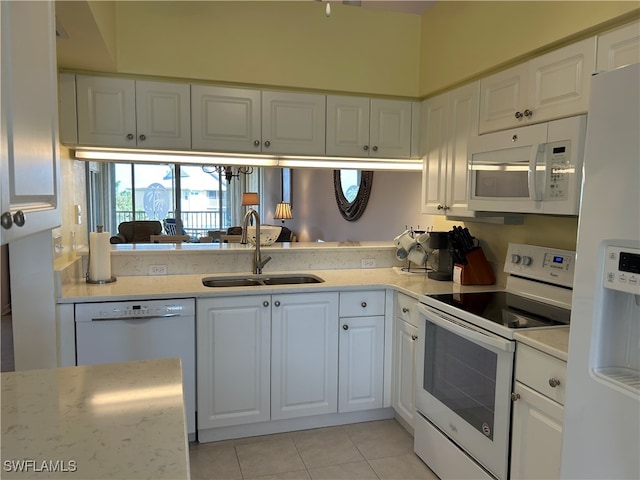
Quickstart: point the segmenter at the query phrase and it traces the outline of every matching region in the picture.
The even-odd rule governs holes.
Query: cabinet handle
[[[271,144],[270,141],[268,141],[268,140],[264,142],[265,147],[268,147],[266,148],[270,147]]]
[[[258,147],[260,145],[260,141],[258,140],[256,140],[253,142],[254,146]]]
[[[264,307],[268,307],[269,306],[269,302],[268,301],[264,301],[263,304]]]
[[[550,378],[548,382],[550,387],[554,388],[560,385],[561,381],[557,379],[552,377],[553,378]]]
[[[524,114],[525,117],[530,118],[531,118],[533,114],[532,110],[528,109],[525,109]]]
[[[403,307],[402,310],[403,313],[409,313],[409,309],[405,307]]]
[[[363,308],[366,308],[367,307],[367,303],[363,301],[361,304],[362,309]]]
[[[518,140],[518,135],[513,135],[511,141],[513,142],[517,142]]]
[[[12,216],[10,212],[4,212],[1,217],[0,221],[1,225],[4,229],[8,229],[12,227],[13,221]]]
[[[364,151],[368,151],[369,150],[369,146],[368,145],[364,145],[363,148]]]
[[[21,227],[25,225],[26,220],[24,212],[22,210],[18,210],[13,216],[13,222],[14,222],[16,226]]]
[[[418,339],[418,336],[416,335],[412,335],[411,337],[412,341],[414,341]]]
[[[515,113],[515,118],[519,120],[523,118],[523,113],[518,111],[518,112]]]
[[[277,299],[274,303],[275,306],[278,307],[281,305],[280,301],[277,301]]]
[[[345,331],[349,329],[349,326],[346,324],[344,324],[342,328],[344,329],[342,330],[346,330]]]
[[[372,148],[374,152],[377,152],[378,151],[378,147],[377,146],[373,146],[373,148]]]
[[[447,205],[442,205],[440,203],[437,207],[438,210],[445,210],[445,211],[450,207],[445,206]]]
[[[146,136],[143,134],[142,133],[139,137],[140,140],[142,141],[146,140]]]
[[[134,139],[134,135],[130,133],[129,134],[128,133],[126,137],[129,141],[130,140]]]
[[[511,392],[511,399],[513,402],[518,401],[521,397],[522,396],[518,393],[513,392],[512,394]]]

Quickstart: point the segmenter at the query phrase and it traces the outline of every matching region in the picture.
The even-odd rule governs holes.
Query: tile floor
[[[437,480],[437,476],[413,453],[413,437],[398,423],[393,419],[257,437],[190,445],[191,478],[195,480],[206,479],[325,479],[329,480],[350,479]]]

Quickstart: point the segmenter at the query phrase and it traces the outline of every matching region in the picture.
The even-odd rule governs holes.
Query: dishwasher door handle
[[[176,317],[182,316],[178,314],[163,314],[165,315],[147,316],[140,316],[118,317],[110,317],[92,318],[91,321],[113,321],[122,320],[126,321],[131,320],[145,320],[160,319]]]

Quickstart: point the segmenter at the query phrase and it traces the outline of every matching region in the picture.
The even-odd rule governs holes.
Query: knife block
[[[454,264],[453,273],[453,282],[463,285],[490,285],[495,283],[495,276],[491,267],[486,259],[485,255],[480,247],[476,247],[465,254],[467,264]]]

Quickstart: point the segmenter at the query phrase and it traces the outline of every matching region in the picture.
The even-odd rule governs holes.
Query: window
[[[262,171],[256,167],[251,175],[241,174],[227,179],[223,170],[221,174],[211,168],[205,169],[198,165],[135,163],[103,163],[91,162],[87,164],[89,228],[94,231],[97,225],[104,225],[108,231],[116,232],[121,222],[134,220],[161,220],[166,234],[186,234],[195,240],[213,230],[226,230],[229,226],[239,225],[243,214],[240,200],[244,191],[258,191]]]

